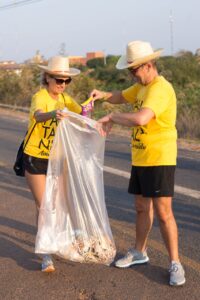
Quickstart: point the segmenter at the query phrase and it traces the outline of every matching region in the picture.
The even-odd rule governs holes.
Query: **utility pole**
[[[169,23],[170,21],[170,42],[171,54],[173,57],[174,53],[174,37],[173,26],[174,18],[173,20],[172,10],[170,10]]]
[[[104,57],[103,56],[104,66],[107,64],[106,59],[105,49],[103,49]]]

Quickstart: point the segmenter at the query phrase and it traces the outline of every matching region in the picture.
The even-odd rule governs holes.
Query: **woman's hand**
[[[54,116],[56,119],[57,120],[59,121],[67,117],[68,117],[68,116],[67,112],[63,112],[62,110],[56,110],[52,112]]]
[[[34,117],[37,123],[42,122],[44,122],[54,118],[59,121],[67,117],[68,117],[68,116],[67,112],[66,112],[59,110],[55,110],[48,112],[46,112],[46,113],[41,110],[37,110],[34,114]]]

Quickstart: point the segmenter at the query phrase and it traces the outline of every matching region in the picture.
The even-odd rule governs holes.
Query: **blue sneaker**
[[[55,269],[52,259],[50,255],[44,255],[43,258],[41,267],[41,271],[44,272],[48,273],[56,271],[55,270]]]

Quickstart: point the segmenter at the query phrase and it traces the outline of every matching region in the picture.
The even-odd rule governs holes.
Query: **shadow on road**
[[[17,220],[6,218],[8,217],[0,216],[0,225],[3,226],[7,227],[11,229],[15,229],[28,234],[35,235],[36,233],[36,227],[29,224],[24,223]]]
[[[1,234],[0,242],[1,244],[0,253],[0,257],[3,258],[8,258],[14,260],[17,264],[19,266],[27,270],[39,270],[40,266],[39,261],[38,263],[37,258],[34,253],[28,252],[30,251],[25,250],[23,246],[19,246],[20,239],[15,238],[5,234]]]
[[[27,186],[26,181],[24,177],[19,177],[15,175],[13,170],[11,166],[0,166],[0,188],[6,191],[12,192],[14,195],[18,195],[28,199],[31,200],[33,200],[33,198]]]
[[[4,217],[0,216],[0,224],[3,229],[4,227],[6,231],[1,231],[0,236],[0,242],[1,246],[0,251],[0,257],[5,258],[9,258],[15,261],[20,267],[30,270],[35,270],[39,269],[39,263],[36,263],[37,258],[34,253],[34,246],[33,237],[36,233],[36,227],[22,222]],[[30,247],[30,251],[25,249]],[[30,239],[30,234],[31,236],[31,242]],[[9,230],[9,235],[7,232]]]
[[[37,257],[34,253],[34,241],[33,237],[36,233],[36,227],[26,223],[17,220],[11,219],[7,217],[1,216],[0,219],[0,226],[3,230],[0,234],[0,245],[1,243],[0,252],[0,258],[9,258],[15,261],[21,267],[28,270],[37,270],[40,268],[40,264],[37,261]]]
[[[145,277],[152,282],[152,281],[158,283],[158,284],[168,286],[169,275],[167,270],[166,269],[159,266],[157,266],[153,265],[149,263],[145,265],[139,265],[132,267],[136,271],[141,274]]]

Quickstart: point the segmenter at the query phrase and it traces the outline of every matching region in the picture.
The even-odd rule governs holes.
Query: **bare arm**
[[[55,120],[60,120],[68,116],[67,115],[67,114],[63,112],[60,110],[55,110],[45,113],[41,110],[37,110],[34,114],[34,117],[37,123],[44,122],[53,118],[57,119]]]
[[[135,126],[142,126],[148,124],[151,119],[155,117],[155,115],[153,111],[151,109],[147,108],[143,108],[138,111],[139,112],[131,113],[111,113],[110,116],[110,120],[115,123],[118,124],[130,127]]]
[[[93,98],[94,101],[98,99],[102,99],[109,102],[109,103],[116,104],[122,104],[127,103],[127,102],[123,96],[121,91],[109,92],[108,92],[97,90],[96,89],[91,92],[90,97],[94,97]]]
[[[104,130],[105,134],[108,134],[112,128],[112,127],[114,123],[125,126],[129,127],[138,126],[142,126],[147,124],[151,119],[155,117],[155,115],[153,111],[151,109],[147,108],[143,108],[137,112],[133,113],[113,113],[109,114],[98,120],[99,123],[102,124],[102,129]]]

